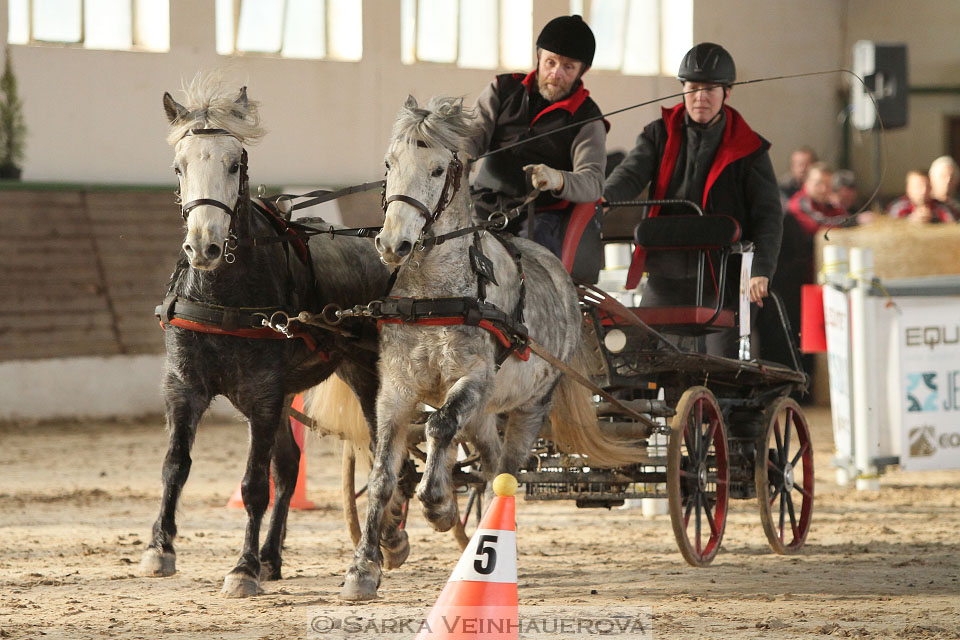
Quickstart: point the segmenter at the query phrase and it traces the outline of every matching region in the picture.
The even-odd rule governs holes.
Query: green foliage
[[[0,167],[18,166],[24,160],[25,141],[27,130],[23,117],[22,104],[19,98],[16,77],[13,71],[9,47],[7,47],[5,53],[5,61],[3,71],[0,77]]]

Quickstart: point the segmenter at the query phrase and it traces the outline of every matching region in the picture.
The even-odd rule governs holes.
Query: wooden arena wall
[[[172,193],[166,190],[34,189],[0,190],[0,361],[62,357],[160,353],[163,349],[162,333],[152,311],[161,300],[183,238],[182,221]]]

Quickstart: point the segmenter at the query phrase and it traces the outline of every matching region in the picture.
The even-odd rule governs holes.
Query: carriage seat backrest
[[[647,251],[702,251],[719,250],[729,252],[736,250],[736,245],[741,239],[741,226],[733,217],[722,215],[668,215],[644,218],[634,229],[634,241]],[[647,323],[666,331],[696,335],[708,330],[735,326],[735,315],[732,310],[696,305],[692,299],[690,305],[679,307],[641,307],[633,311]],[[723,279],[716,286],[723,287]]]
[[[636,227],[634,233],[635,242],[649,251],[714,250],[728,248],[741,239],[741,227],[734,218],[723,215],[669,215],[643,219]]]

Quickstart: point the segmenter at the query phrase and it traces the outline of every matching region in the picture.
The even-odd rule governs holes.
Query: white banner
[[[919,299],[898,298],[902,313],[899,319],[901,430],[900,467],[905,470],[960,469],[960,298]]]
[[[853,459],[852,402],[850,372],[850,319],[848,298],[845,292],[827,284],[823,289],[826,341],[827,343],[830,399],[836,457],[835,463],[842,468],[852,469]]]

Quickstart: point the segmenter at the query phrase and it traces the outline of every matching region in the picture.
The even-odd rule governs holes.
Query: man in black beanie
[[[533,204],[535,209],[533,233],[529,234],[531,221],[522,216],[512,222],[508,230],[523,236],[530,236],[560,257],[567,224],[575,204],[596,202],[602,194],[605,166],[606,122],[597,119],[602,113],[583,85],[582,76],[591,67],[596,45],[593,33],[579,15],[558,17],[547,23],[537,39],[537,69],[526,75],[517,73],[499,75],[481,94],[476,104],[479,126],[469,151],[474,157],[529,138],[569,126],[564,130],[512,148],[486,158],[471,188],[480,212],[515,209],[536,186],[543,190]],[[603,254],[599,244],[599,221],[593,218],[584,230],[574,269],[574,275],[595,283]]]

